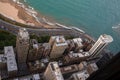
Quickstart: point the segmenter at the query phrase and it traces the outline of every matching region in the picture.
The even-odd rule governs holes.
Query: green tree
[[[16,36],[8,32],[1,30],[0,31],[0,50],[3,50],[4,48],[4,46],[14,46],[15,48],[16,42]]]

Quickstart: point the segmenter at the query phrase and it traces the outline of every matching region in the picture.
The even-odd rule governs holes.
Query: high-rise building
[[[50,54],[50,58],[56,58],[61,57],[68,45],[64,37],[62,36],[53,36],[51,37],[49,42],[52,47],[51,53]]]
[[[89,52],[92,58],[93,57],[97,57],[100,53],[107,45],[113,41],[113,38],[109,35],[104,34],[102,35],[101,35],[97,41],[92,47],[89,51]]]
[[[15,57],[14,51],[12,46],[7,46],[9,47],[4,47],[4,51],[7,58],[7,68],[9,77],[15,76],[17,73],[18,69]]]
[[[64,80],[64,79],[61,72],[57,62],[50,62],[48,65],[48,66],[44,74],[45,80]]]
[[[100,68],[106,64],[113,56],[113,53],[108,52],[104,54],[96,63],[98,67],[99,68]]]
[[[30,43],[29,52],[27,57],[27,61],[33,61],[39,59],[41,58],[37,56],[39,56],[39,51],[38,53],[39,49],[39,46],[37,40],[33,39],[29,41],[31,42]]]
[[[27,56],[29,48],[29,35],[26,29],[24,28],[20,28],[19,32],[18,32],[16,44],[17,53],[17,57],[18,63],[25,63],[27,59]]]

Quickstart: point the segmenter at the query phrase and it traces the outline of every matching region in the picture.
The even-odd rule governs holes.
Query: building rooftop
[[[76,43],[79,47],[83,46],[82,41],[82,39],[80,38],[75,38],[73,39],[74,43]]]
[[[56,46],[61,46],[68,45],[64,37],[62,36],[56,36],[55,43],[56,41]]]
[[[52,70],[54,74],[55,76],[56,74],[56,80],[64,80],[61,72],[57,62],[51,62],[50,65]]]
[[[69,56],[72,57],[84,57],[89,56],[89,53],[85,52],[87,53],[70,53]]]
[[[89,76],[88,72],[86,70],[79,72],[75,73],[72,75],[74,79],[75,80],[86,80]]]
[[[106,43],[109,43],[113,41],[113,40],[112,36],[104,34],[100,36],[102,40]]]
[[[59,43],[64,43],[65,42],[65,38],[62,36],[57,36],[56,38],[56,42]]]
[[[97,63],[91,63],[87,66],[87,70],[89,74],[92,74],[93,72],[98,70],[98,68],[96,64]]]
[[[95,70],[99,69],[98,68],[96,64],[97,63],[93,63],[89,65]]]
[[[40,80],[40,78],[39,74],[34,74],[33,76],[34,80]]]
[[[36,39],[32,39],[31,42],[31,46],[32,44],[33,48],[38,49],[39,48],[38,43]]]
[[[49,43],[45,43],[42,45],[46,48],[44,49],[51,49],[51,47]]]
[[[79,70],[82,70],[86,68],[87,66],[87,62],[85,61],[81,61],[83,62],[80,62],[79,66],[78,64]]]
[[[36,49],[38,49],[38,47],[39,49],[38,44],[33,44],[33,48]]]
[[[40,78],[39,74],[32,74],[34,75],[30,75],[17,78],[13,79],[14,80],[40,80]]]
[[[19,31],[19,36],[23,39],[29,39],[29,34],[25,28],[20,28]]]
[[[78,66],[76,65],[69,65],[71,66],[62,67],[61,70],[62,74],[73,72],[78,71]]]
[[[4,47],[4,51],[7,58],[7,66],[8,72],[11,71],[17,70],[17,65],[14,52],[13,49],[13,47],[11,46],[7,46],[9,47]]]
[[[49,43],[52,47],[55,42],[56,47],[57,46],[61,46],[68,45],[64,37],[65,36],[51,36],[50,41],[49,39]]]
[[[71,47],[75,47],[74,41],[72,40],[67,40],[68,45]]]
[[[7,59],[4,55],[5,54],[0,54],[0,63],[6,63]]]

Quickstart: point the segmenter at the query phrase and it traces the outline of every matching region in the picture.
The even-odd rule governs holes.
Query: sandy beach
[[[17,9],[13,6],[11,4],[7,3],[0,2],[0,14],[4,15],[4,16],[9,18],[18,22],[26,24],[25,23],[25,21],[19,18],[18,15],[18,9]]]
[[[27,6],[22,3],[16,2],[15,2],[12,0],[1,0],[0,3],[0,14],[1,14],[6,17],[12,20],[25,24],[36,27],[51,28],[59,28],[57,26],[49,24],[51,23],[43,20],[39,21],[38,19],[38,15],[37,12],[26,7]],[[40,17],[41,19],[43,18],[41,17]]]

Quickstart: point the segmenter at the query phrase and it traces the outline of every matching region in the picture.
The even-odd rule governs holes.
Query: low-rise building
[[[69,64],[76,63],[80,63],[80,62],[85,60],[89,57],[89,53],[85,52],[86,53],[71,53],[67,55],[64,57],[65,63]]]
[[[83,71],[81,71],[73,74],[69,79],[70,80],[86,80],[89,76],[88,72],[85,70]]]
[[[77,65],[73,64],[75,65],[73,65],[62,67],[60,68],[61,72],[62,73],[64,78],[66,79],[70,77],[73,73],[78,72],[78,70],[79,70]]]
[[[32,74],[34,75],[30,75],[17,78],[11,80],[41,80],[41,78],[39,74]]]
[[[86,69],[87,65],[87,62],[85,61],[84,61],[80,62],[80,64],[78,66],[78,67],[80,71]]]
[[[92,63],[88,65],[87,68],[88,73],[91,74],[94,72],[98,70],[98,68],[96,64],[97,63]]]
[[[74,38],[73,41],[75,45],[75,50],[73,51],[78,52],[79,52],[80,49],[83,48],[82,39],[80,38]]]
[[[29,62],[28,65],[30,72],[41,72],[45,70],[45,64],[39,61],[39,60],[35,60],[37,61]]]

